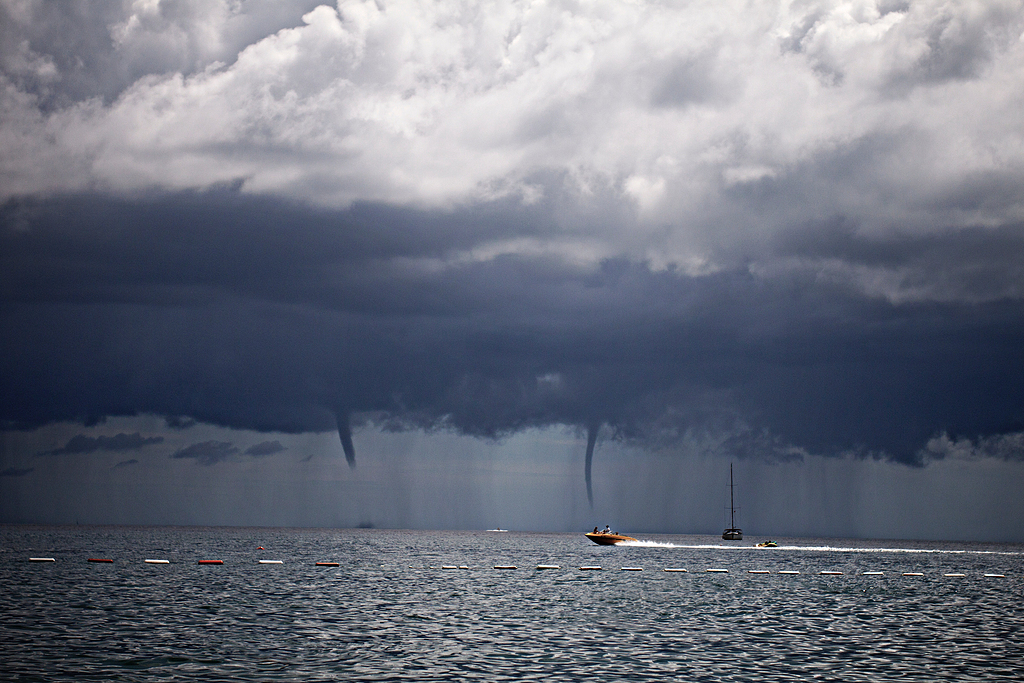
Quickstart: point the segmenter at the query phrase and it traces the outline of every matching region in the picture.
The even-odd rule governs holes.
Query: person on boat
[[[595,526],[592,533],[596,534],[599,533],[598,528],[599,527]]]
[[[610,528],[610,526],[606,524],[606,526],[602,532],[601,533],[605,534],[609,534],[613,533]]]

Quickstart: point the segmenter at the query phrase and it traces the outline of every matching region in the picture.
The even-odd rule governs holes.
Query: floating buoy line
[[[409,569],[471,570],[479,567],[467,565],[451,565],[418,567],[410,564]],[[927,576],[925,572],[917,571],[894,572],[894,576],[913,578]],[[872,570],[849,574],[853,576],[880,577],[886,576],[884,571]],[[730,574],[730,569],[722,567],[703,568],[703,574]],[[816,575],[828,577],[844,576],[846,572],[838,570],[818,570]],[[491,566],[493,570],[512,571],[521,569],[517,564],[496,564]],[[197,559],[196,565],[225,565],[225,561],[221,559]],[[28,561],[34,563],[57,563],[57,557],[29,557]],[[341,567],[341,563],[333,561],[317,561],[312,564],[316,567],[337,568]],[[167,565],[172,563],[167,559],[148,558],[141,561],[149,565]],[[85,562],[97,564],[113,564],[115,559],[90,557]],[[534,570],[560,570],[563,566],[556,564],[536,564]],[[269,559],[259,559],[255,562],[260,565],[283,565],[285,560]],[[603,570],[602,565],[582,565],[577,567],[578,571],[590,572]],[[689,569],[682,567],[665,567],[661,571],[665,573],[690,573]],[[968,578],[964,572],[945,572],[938,575],[944,578]],[[768,569],[747,569],[746,573],[752,575],[772,575],[772,571]],[[621,572],[642,572],[645,568],[638,566],[623,566],[618,568]],[[1006,578],[1005,573],[988,572],[980,575],[985,579]],[[799,570],[777,570],[774,574],[786,576],[801,575]]]

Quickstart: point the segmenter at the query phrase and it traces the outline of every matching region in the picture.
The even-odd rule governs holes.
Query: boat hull
[[[584,535],[597,545],[613,545],[625,541],[635,541],[638,539],[631,537],[618,534],[598,533],[589,532]]]
[[[743,540],[742,529],[732,528],[732,529],[728,529],[723,532],[722,537],[723,540]]]

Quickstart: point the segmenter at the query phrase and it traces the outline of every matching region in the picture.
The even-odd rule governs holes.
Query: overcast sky
[[[298,2],[50,2],[0,1],[0,521],[340,525],[571,530],[610,523],[624,530],[721,533],[730,462],[736,462],[742,524],[750,533],[1024,541],[1024,159],[1024,2],[853,1],[759,2]]]

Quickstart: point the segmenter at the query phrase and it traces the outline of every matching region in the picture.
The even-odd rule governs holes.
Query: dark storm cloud
[[[25,476],[34,471],[34,468],[22,468],[10,467],[0,472],[0,477],[20,477]]]
[[[843,263],[852,268],[883,268],[909,279],[940,273],[922,284],[947,292],[946,300],[892,302],[819,269],[797,267],[758,277],[748,268],[695,276],[626,259],[606,259],[593,269],[542,256],[511,255],[426,269],[415,264],[498,234],[541,232],[545,225],[531,209],[482,207],[443,214],[364,205],[330,213],[222,193],[162,197],[129,203],[95,197],[56,200],[34,206],[31,229],[3,231],[4,312],[11,335],[3,337],[3,420],[26,428],[53,420],[147,412],[265,431],[335,430],[342,415],[392,428],[448,428],[491,439],[528,427],[558,424],[606,427],[608,435],[663,449],[690,434],[719,434],[737,455],[783,458],[804,452],[851,452],[918,463],[927,440],[941,433],[967,439],[1024,429],[1023,323],[1018,299],[991,295],[1019,285],[1024,248],[1023,227],[969,228],[921,238],[860,236],[843,220],[796,228],[780,237],[760,262]],[[231,443],[205,441],[173,454],[211,465],[239,452]],[[444,219],[452,234],[429,228]]]
[[[63,419],[95,425],[109,415],[156,414],[177,430],[199,422],[271,432],[335,431],[352,465],[360,427],[444,429],[489,439],[552,424],[572,424],[588,435],[588,463],[600,434],[667,451],[686,439],[718,452],[775,459],[846,453],[920,463],[956,452],[1011,458],[1023,426],[1024,252],[1021,2],[744,3],[511,3],[493,11],[391,0],[327,6],[175,2],[122,5],[87,17],[76,4],[3,5],[0,185],[0,420],[5,428],[30,428]],[[230,442],[205,442],[173,455],[211,465],[239,452]]]
[[[244,454],[256,457],[271,455],[287,450],[278,440],[272,440],[259,443],[248,448],[244,451]]]
[[[164,438],[159,436],[149,437],[143,437],[139,432],[130,434],[120,433],[112,437],[102,435],[96,437],[80,434],[73,437],[63,447],[38,454],[41,455],[89,454],[99,451],[115,451],[136,450],[151,445],[164,442]]]
[[[197,424],[195,420],[186,416],[175,415],[165,416],[165,423],[169,428],[177,430],[183,430],[191,428]]]
[[[194,444],[179,450],[169,457],[176,459],[194,459],[198,463],[204,465],[212,465],[228,459],[240,450],[231,443],[212,440]]]

